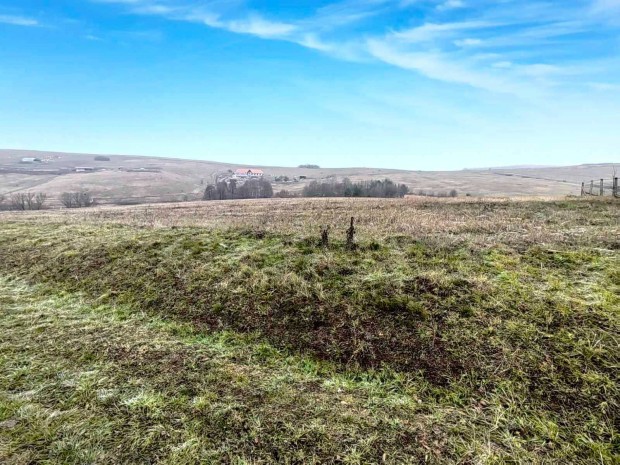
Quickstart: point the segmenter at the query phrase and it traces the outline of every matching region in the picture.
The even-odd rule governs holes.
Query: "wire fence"
[[[614,177],[610,179],[591,180],[587,182],[582,182],[581,189],[581,196],[610,196],[620,198],[619,177]]]

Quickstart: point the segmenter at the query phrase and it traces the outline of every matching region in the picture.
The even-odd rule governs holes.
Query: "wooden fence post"
[[[590,187],[589,194],[592,195],[593,195],[593,180],[592,179],[590,183]]]
[[[585,182],[582,182],[581,187],[581,196],[585,196]]]
[[[618,177],[614,177],[613,180],[612,195],[615,197],[619,197],[620,195],[618,183]]]
[[[347,231],[347,239],[346,244],[348,249],[353,249],[355,248],[354,237],[355,232],[354,223],[354,217],[351,217],[350,223],[350,227]]]
[[[325,227],[323,227],[321,235],[321,245],[326,248],[329,247],[329,226]]]
[[[600,185],[599,194],[601,197],[604,196],[604,179],[600,179]]]

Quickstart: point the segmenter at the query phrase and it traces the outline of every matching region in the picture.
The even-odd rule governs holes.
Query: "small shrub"
[[[299,196],[287,190],[283,189],[274,194],[274,197],[281,198],[294,198]]]

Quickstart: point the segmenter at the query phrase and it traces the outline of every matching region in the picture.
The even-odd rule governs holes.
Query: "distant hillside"
[[[47,193],[50,199],[57,199],[61,193],[86,188],[102,203],[132,203],[199,199],[207,184],[237,168],[254,167],[264,170],[265,176],[273,182],[275,191],[285,189],[294,192],[300,191],[306,183],[316,180],[347,177],[353,180],[390,178],[396,182],[407,184],[411,190],[440,191],[456,189],[460,195],[469,194],[475,196],[556,195],[579,194],[581,181],[611,177],[613,164],[604,164],[557,167],[502,168],[455,171],[418,171],[370,168],[321,168],[317,169],[267,166],[255,166],[209,161],[141,156],[103,155],[0,149],[0,194],[8,194],[28,190]],[[290,177],[290,182],[274,182],[275,177]],[[20,162],[27,157],[40,159],[32,163]]]

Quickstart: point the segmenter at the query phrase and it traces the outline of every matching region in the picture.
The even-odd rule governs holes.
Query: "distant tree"
[[[279,191],[274,194],[274,197],[281,198],[293,198],[299,196],[287,190],[283,190],[285,189]]]
[[[204,192],[203,199],[204,200],[216,200],[217,198],[217,190],[215,185],[211,184],[208,184]]]
[[[422,196],[435,197],[439,198],[454,197],[452,198],[458,197],[458,193],[456,189],[453,189],[449,191],[435,191],[417,190],[416,195]]]
[[[273,190],[272,186],[270,182],[264,179],[260,179],[259,182],[259,197],[264,198],[269,198],[273,197]]]
[[[95,200],[92,196],[88,191],[82,191],[77,193],[77,197],[79,200],[78,204],[79,202],[80,207],[91,207],[95,205]]]
[[[15,193],[11,195],[9,208],[13,210],[19,210],[23,211],[30,210],[38,210],[42,209],[47,197],[44,193],[23,192],[21,193]]]
[[[11,195],[10,203],[11,205],[11,209],[14,210],[26,210],[27,206],[27,199],[26,194],[22,193],[16,193]]]
[[[261,197],[260,192],[260,180],[252,179],[245,182],[238,188],[237,193],[237,198],[244,199],[257,198]]]
[[[95,201],[91,194],[87,191],[79,191],[75,192],[66,192],[61,194],[60,199],[61,203],[67,208],[79,208],[90,207],[94,205]]]
[[[32,192],[26,192],[24,195],[25,208],[23,209],[28,210],[33,210],[33,207],[35,203],[35,200],[36,194]]]
[[[299,168],[312,169],[320,169],[320,166],[315,164],[303,164],[298,166]]]
[[[96,161],[110,161],[110,157],[104,156],[95,156],[94,159]]]
[[[43,193],[37,193],[29,202],[29,206],[31,210],[42,210],[47,199],[47,194]]]
[[[73,202],[73,197],[72,193],[68,192],[66,192],[61,194],[60,199],[61,203],[67,208],[74,208],[76,207]]]
[[[366,197],[395,198],[402,197],[408,193],[408,187],[403,184],[397,184],[388,179],[356,182],[352,182],[346,178],[341,182],[331,180],[323,182],[313,181],[304,187],[302,194],[305,197]]]
[[[268,198],[273,197],[273,189],[271,183],[265,179],[250,179],[239,185],[236,180],[221,181],[216,184],[208,184],[203,195],[203,200],[247,199],[254,198]]]
[[[221,181],[216,184],[217,195],[219,200],[224,200],[228,198],[228,186],[226,182],[225,181]]]

